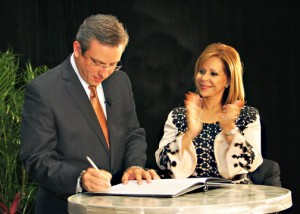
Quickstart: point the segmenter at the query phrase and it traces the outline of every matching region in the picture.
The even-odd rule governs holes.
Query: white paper
[[[149,183],[144,179],[142,184],[138,184],[136,180],[131,180],[126,184],[122,184],[115,185],[103,192],[97,192],[93,194],[110,195],[122,195],[153,196],[170,197],[174,197],[205,185],[206,181],[212,178],[186,178],[184,179],[167,179],[153,180]],[[191,190],[190,187],[194,187]]]

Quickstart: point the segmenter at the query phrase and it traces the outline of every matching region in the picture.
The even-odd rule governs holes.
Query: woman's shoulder
[[[258,119],[259,117],[259,112],[257,108],[250,106],[245,105],[242,109],[240,113],[240,115],[237,122],[242,124],[246,126],[247,124],[252,123]]]
[[[169,115],[173,117],[173,118],[175,117],[179,117],[184,118],[186,114],[186,107],[182,106],[178,106],[180,107],[175,107],[170,111]]]
[[[182,106],[176,106],[178,107],[174,107],[171,111],[173,113],[186,113],[186,107]]]
[[[169,120],[175,125],[179,132],[183,132],[187,129],[186,118],[186,108],[182,106],[178,107],[176,107],[172,109],[169,115]]]
[[[259,114],[259,112],[257,108],[252,106],[245,105],[242,109],[241,112],[245,114]]]

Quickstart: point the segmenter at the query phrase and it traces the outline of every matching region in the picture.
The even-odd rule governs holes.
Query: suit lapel
[[[107,83],[111,77],[110,75],[109,79],[106,80],[102,82],[103,89],[106,101],[106,107],[107,121],[107,125],[109,132],[110,142],[113,142],[114,138],[116,132],[115,127],[112,122],[113,120],[113,112],[115,108],[112,98],[112,94],[109,92],[112,92],[108,89],[108,85]]]
[[[114,160],[116,159],[116,155],[119,155],[118,149],[119,143],[117,139],[116,140],[117,133],[117,129],[115,121],[115,112],[118,107],[116,103],[115,104],[114,99],[116,95],[113,89],[117,84],[115,80],[115,73],[114,73],[108,78],[102,82],[103,89],[106,101],[106,105],[107,121],[108,121],[107,126],[109,131],[110,143],[110,153],[111,159],[110,157],[111,163],[111,167],[114,168]]]
[[[106,149],[107,153],[108,151],[109,153],[105,138],[93,108],[88,97],[73,68],[70,62],[70,58],[69,58],[65,61],[64,65],[67,66],[62,70],[63,74],[63,77],[66,81],[65,87],[68,92],[73,99],[74,103],[77,105],[81,112],[83,114],[90,124],[95,133],[100,140],[100,141]]]

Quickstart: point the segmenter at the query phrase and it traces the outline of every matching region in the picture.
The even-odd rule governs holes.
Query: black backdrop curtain
[[[195,61],[202,50],[209,44],[213,42],[222,42],[232,45],[239,51],[245,67],[244,80],[245,84],[247,104],[256,107],[260,112],[263,129],[262,138],[262,148],[264,157],[277,161],[281,167],[283,186],[292,190],[294,204],[292,209],[286,212],[295,213],[300,212],[300,208],[296,201],[300,200],[299,168],[299,144],[297,135],[299,119],[299,88],[297,84],[299,80],[299,15],[300,3],[296,0],[278,1],[205,0],[75,0],[71,1],[65,0],[43,1],[2,0],[0,4],[0,51],[4,51],[9,48],[22,55],[22,62],[30,61],[33,66],[46,65],[53,68],[72,52],[72,43],[79,25],[89,15],[99,13],[109,13],[117,16],[127,27],[130,37],[130,42],[122,59],[123,63],[123,70],[127,72],[131,78],[139,117],[141,125],[146,129],[148,144],[148,167],[155,167],[154,153],[158,146],[162,133],[163,126],[169,112],[175,106],[182,105],[184,94],[189,90],[194,90],[193,79],[193,72]]]

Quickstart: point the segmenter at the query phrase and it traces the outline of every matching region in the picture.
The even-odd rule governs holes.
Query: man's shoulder
[[[68,70],[68,71],[72,70],[71,64],[69,58],[69,57],[62,62],[58,65],[52,68],[50,68],[43,73],[41,74],[31,81],[31,84],[42,83],[46,82],[45,83],[51,82],[52,78],[55,81],[57,81],[58,77],[62,77],[62,71],[64,70]],[[70,73],[69,71],[68,73]]]
[[[112,74],[106,79],[103,82],[103,86],[106,87],[110,87],[108,88],[115,87],[121,88],[124,87],[128,87],[128,85],[131,89],[131,81],[128,75],[123,71],[117,70],[119,71],[116,71]]]
[[[129,79],[129,78],[128,74],[121,70],[117,70],[119,71],[114,71],[112,75],[109,76],[107,80],[111,80],[122,79]]]

